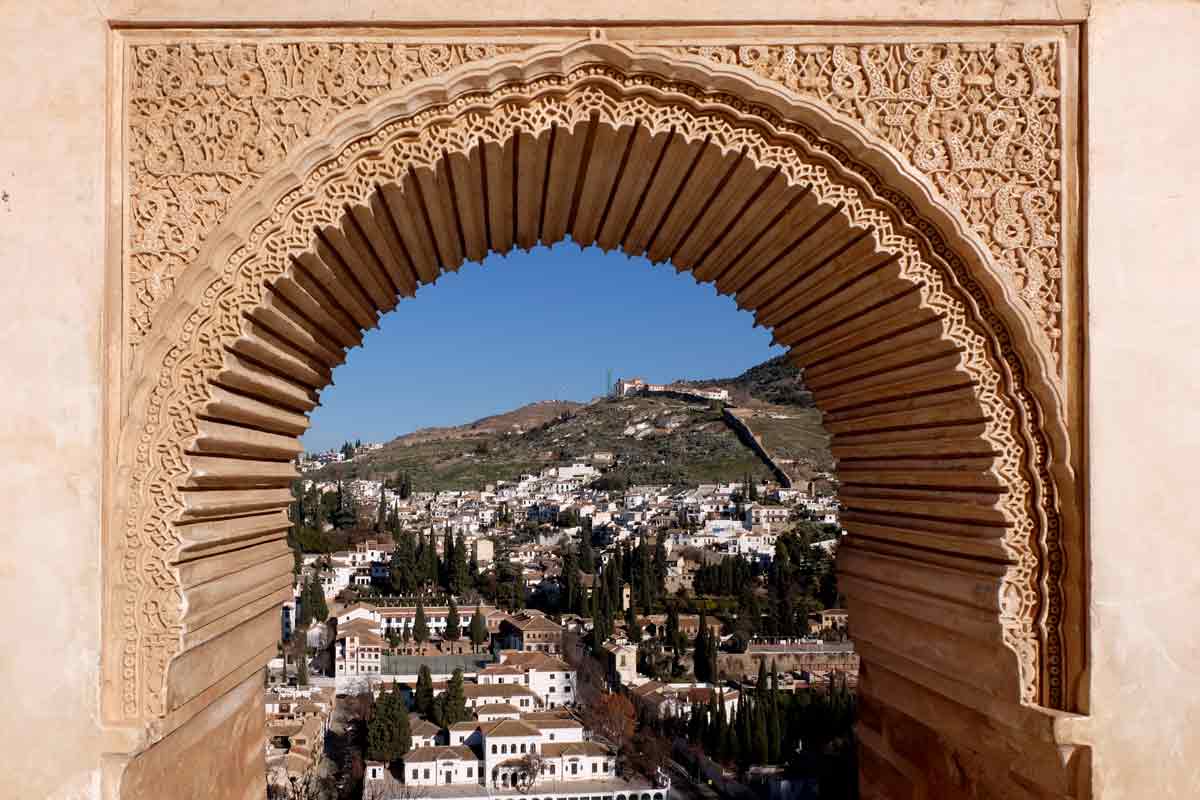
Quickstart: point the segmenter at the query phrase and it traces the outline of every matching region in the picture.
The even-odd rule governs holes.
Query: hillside
[[[617,463],[605,476],[611,483],[667,483],[684,484],[739,479],[749,472],[764,478],[771,474],[768,468],[726,423],[719,408],[674,397],[601,398],[589,403],[539,402],[460,426],[422,429],[390,441],[380,449],[309,475],[323,479],[342,478],[394,479],[406,472],[416,490],[477,488],[500,479],[510,479],[560,461],[588,461],[595,452],[613,453]],[[727,387],[737,403],[753,408],[753,418],[746,421],[777,455],[803,465],[793,475],[832,468],[827,437],[794,368],[776,358],[734,378],[694,383]]]
[[[813,397],[805,386],[800,370],[789,362],[786,357],[781,355],[749,368],[737,377],[685,382],[694,385],[729,389],[733,405],[741,407],[773,404],[813,408]]]

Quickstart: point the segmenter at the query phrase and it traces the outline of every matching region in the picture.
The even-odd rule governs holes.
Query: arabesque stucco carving
[[[141,353],[144,382],[133,403],[123,451],[128,470],[116,562],[120,574],[110,589],[109,608],[121,636],[120,709],[126,719],[156,720],[171,710],[166,695],[166,672],[186,637],[181,615],[185,601],[174,562],[182,542],[176,524],[186,509],[180,488],[193,473],[187,449],[202,435],[199,419],[213,398],[213,376],[232,369],[228,348],[246,332],[247,315],[265,302],[274,281],[287,274],[296,255],[312,247],[314,229],[340,224],[350,205],[362,204],[381,185],[396,182],[416,169],[437,169],[447,155],[558,127],[568,130],[593,119],[614,127],[637,125],[712,144],[779,172],[793,185],[807,186],[822,203],[841,205],[849,222],[870,231],[877,248],[892,255],[906,283],[919,287],[923,305],[941,318],[941,336],[955,343],[986,423],[981,439],[996,453],[992,468],[1004,489],[997,504],[1006,523],[1001,539],[1007,558],[998,624],[1019,668],[1019,701],[1062,703],[1063,549],[1053,462],[1063,445],[1051,365],[1029,342],[1035,333],[1016,309],[1015,294],[991,274],[986,257],[951,213],[941,210],[918,179],[886,155],[873,167],[830,138],[832,129],[858,136],[826,110],[699,57],[642,52],[606,44],[554,49],[461,68],[410,93],[396,92],[365,108],[350,139],[327,127],[321,140],[296,149],[316,164],[297,176],[279,172],[264,194],[233,199],[267,149],[246,131],[247,120],[220,107],[207,115],[165,104],[155,130],[192,138],[187,148],[163,138],[161,164],[207,166],[207,171],[181,177],[182,197],[199,185],[218,195],[206,212],[181,204],[188,214],[199,213],[213,239],[195,238],[197,269],[178,276],[168,313]],[[250,69],[223,75],[213,97],[259,87]],[[283,159],[282,144],[299,142],[301,126],[278,140],[270,158]],[[178,177],[165,170],[150,180],[158,192]],[[312,79],[333,87],[348,73],[336,71]],[[216,63],[245,65],[226,51]],[[488,90],[489,69],[506,78]],[[293,79],[303,82],[303,64],[295,64]],[[855,148],[868,152],[872,145],[861,139]],[[181,78],[167,70],[161,80]]]
[[[1025,42],[1004,41],[837,44],[706,44],[673,49],[749,70],[796,94],[819,102],[881,136],[930,178],[942,199],[966,218],[1030,311],[1042,335],[1041,343],[1062,366],[1063,250],[1061,48],[1055,39],[1036,38]],[[163,301],[174,291],[175,281],[231,205],[290,150],[336,114],[417,80],[524,46],[492,43],[387,43],[352,40],[294,40],[263,38],[136,45],[130,48],[128,84],[128,180],[132,201],[125,249],[127,341],[132,349],[143,339]]]

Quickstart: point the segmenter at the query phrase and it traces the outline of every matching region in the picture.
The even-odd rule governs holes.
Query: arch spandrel
[[[1061,559],[1058,496],[1067,440],[1051,366],[1037,345],[1028,317],[961,219],[937,202],[929,184],[886,145],[812,103],[785,97],[765,82],[700,59],[594,42],[545,47],[460,68],[348,113],[296,151],[233,209],[180,281],[137,357],[135,372],[144,376],[134,397],[122,455],[131,478],[123,498],[128,546],[115,545],[121,579],[109,594],[109,624],[122,631],[126,645],[108,666],[121,666],[119,718],[151,722],[176,715],[205,690],[205,669],[228,670],[225,640],[250,655],[269,643],[261,622],[277,607],[278,577],[288,492],[279,464],[299,451],[296,437],[341,354],[396,298],[481,250],[533,244],[547,231],[590,234],[607,247],[654,248],[671,239],[677,257],[685,225],[669,216],[672,205],[689,197],[702,217],[744,207],[687,189],[690,174],[728,190],[721,175],[778,173],[780,200],[816,232],[799,242],[766,230],[718,273],[707,272],[700,248],[695,273],[744,302],[809,371],[819,405],[827,399],[836,445],[867,479],[847,482],[850,579],[865,587],[883,579],[876,565],[909,558],[893,570],[896,581],[943,581],[947,599],[976,609],[961,653],[994,657],[976,676],[985,692],[1024,704],[1069,705],[1063,674]],[[598,137],[652,154],[685,170],[659,202],[658,222],[638,218],[647,201],[586,205],[581,203]],[[847,320],[833,332],[814,329],[803,314],[843,303],[924,355],[909,365],[867,326]],[[488,213],[462,213],[463,171],[486,187],[510,156],[517,181],[508,204],[486,190]],[[890,455],[899,449],[907,460],[949,459],[963,466],[939,485],[904,483]],[[859,347],[888,367],[881,379],[853,356]],[[629,213],[621,235],[605,240],[610,215]],[[613,177],[612,198],[623,178],[609,163],[594,174]],[[809,273],[784,253],[807,248]],[[948,426],[967,435],[911,435]],[[533,214],[521,193],[547,204]],[[244,563],[218,555],[236,547]],[[969,576],[956,587],[949,573]]]

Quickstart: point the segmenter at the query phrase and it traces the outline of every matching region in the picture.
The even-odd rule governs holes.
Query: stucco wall
[[[1196,146],[1200,73],[1196,68],[1200,7],[1191,2],[1099,3],[1089,24],[1087,91],[1089,109],[1088,252],[1091,448],[1092,641],[1093,645],[1091,734],[1096,744],[1094,783],[1097,798],[1200,797],[1200,623],[1200,538],[1195,505],[1200,438],[1195,406],[1200,390],[1200,316],[1196,302],[1200,284],[1195,255],[1200,248],[1200,151]]]
[[[1195,124],[1200,77],[1194,68],[1200,6],[1179,0],[1159,3],[1096,3],[1086,35],[1089,164],[1087,173],[1092,586],[1092,715],[1073,734],[1095,745],[1095,796],[1102,799],[1200,796],[1200,681],[1194,667],[1200,654],[1195,615],[1200,605],[1200,540],[1191,501],[1198,484],[1192,467],[1200,458],[1200,427],[1191,412],[1198,392],[1197,319],[1200,170]],[[166,3],[9,2],[0,34],[5,121],[0,133],[0,288],[7,303],[0,327],[6,347],[0,396],[0,437],[7,529],[0,569],[0,599],[11,633],[0,659],[0,723],[1,797],[80,798],[100,796],[100,753],[122,746],[99,736],[98,682],[100,606],[99,537],[103,459],[101,310],[105,299],[105,108],[106,19],[285,19],[297,9],[292,2],[195,4],[185,15]],[[602,13],[624,19],[770,20],[788,10],[777,2],[632,4]],[[311,20],[473,19],[472,5],[355,3],[305,6]],[[821,3],[803,11],[818,17],[952,19],[962,10],[947,3]],[[578,2],[493,3],[492,19],[595,19]],[[1055,19],[1055,4],[1030,1],[1022,4],[971,4],[975,18]],[[1063,3],[1065,15],[1081,11],[1078,3]]]
[[[4,122],[0,127],[0,287],[5,307],[0,326],[4,349],[0,395],[0,493],[5,497],[4,544],[0,564],[0,602],[8,632],[0,661],[0,740],[0,774],[6,776],[0,797],[79,798],[98,796],[100,742],[97,735],[100,625],[99,530],[103,450],[101,418],[101,319],[105,273],[104,230],[105,27],[92,3],[29,4],[10,2],[1,10],[0,57]]]

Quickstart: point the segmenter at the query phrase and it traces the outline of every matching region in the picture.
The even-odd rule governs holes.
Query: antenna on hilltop
[[[603,394],[606,396],[612,393],[613,389],[612,369],[611,367],[607,369],[605,390]]]

